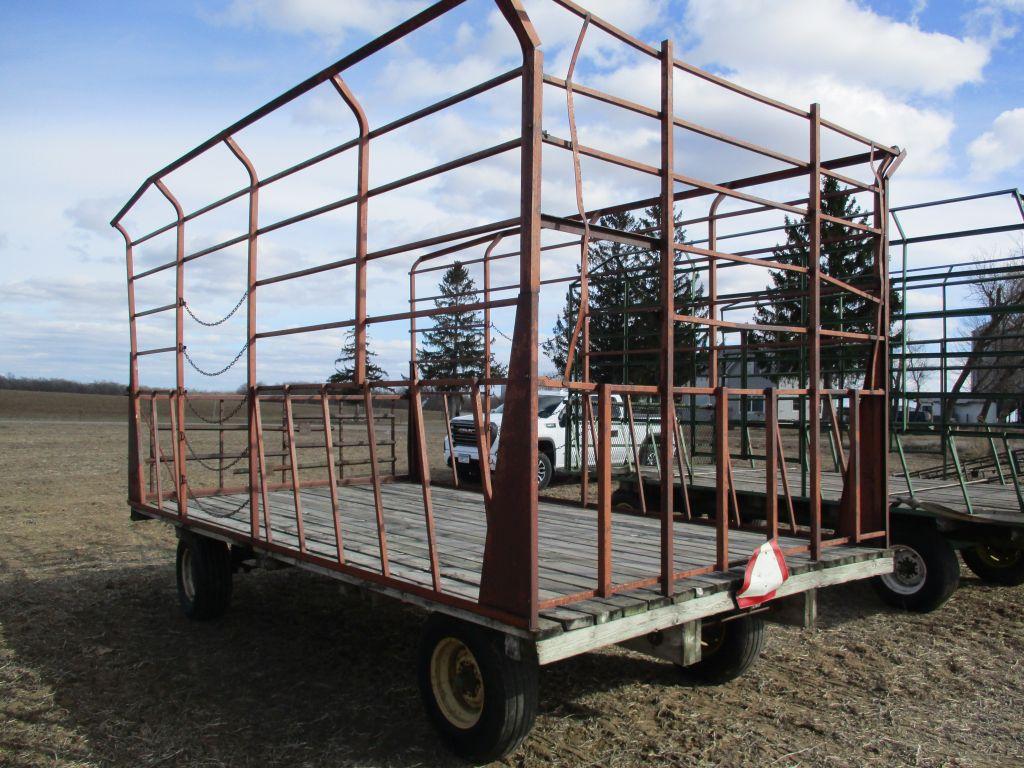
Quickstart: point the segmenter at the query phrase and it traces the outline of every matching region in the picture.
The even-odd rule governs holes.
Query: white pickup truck
[[[570,427],[570,399],[566,391],[542,391],[538,397],[538,486],[542,489],[549,485],[556,472],[578,473],[580,469],[582,420],[576,417]],[[453,418],[450,423],[454,452],[446,436],[444,440],[444,454],[446,462],[450,467],[453,456],[459,470],[472,477],[479,473],[479,458],[473,414],[469,413]],[[629,439],[629,426],[622,397],[612,395],[612,464],[632,466],[633,461],[632,446]],[[490,419],[492,439],[490,453],[490,468],[495,469],[502,419],[502,405],[491,409]],[[634,432],[637,449],[642,453],[652,426],[648,419],[634,419]],[[588,435],[588,467],[596,467],[596,454],[591,440]],[[597,396],[591,398],[596,427],[598,414]]]

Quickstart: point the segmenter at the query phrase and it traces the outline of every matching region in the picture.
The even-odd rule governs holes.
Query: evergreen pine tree
[[[623,352],[614,356],[596,356],[591,359],[591,376],[597,381],[651,384],[657,382],[660,364],[656,354],[627,354],[627,350],[658,348],[661,332],[660,313],[645,311],[622,312],[624,308],[657,307],[660,303],[660,255],[658,251],[602,240],[591,244],[589,254],[590,267],[589,304],[591,310],[590,331],[590,352]],[[552,337],[541,346],[560,374],[564,371],[570,340],[576,323],[580,298],[580,283],[576,281],[569,286],[563,308],[552,330]],[[677,311],[681,314],[706,315],[706,307],[701,307],[703,288],[694,271],[686,267],[686,260],[677,257],[675,294]],[[656,204],[637,216],[627,212],[610,214],[600,218],[598,225],[624,232],[640,232],[656,238],[660,233],[661,209]],[[676,345],[693,348],[699,329],[692,324],[678,323],[676,327]],[[693,380],[693,358],[688,354],[676,355],[676,376],[679,381]],[[675,242],[683,242],[685,233],[676,215]],[[580,351],[578,346],[575,360],[580,361]]]
[[[484,364],[485,332],[491,329],[483,329],[483,313],[478,310],[457,311],[435,315],[433,327],[423,333],[423,346],[418,355],[419,374],[422,379],[466,378],[484,376]],[[444,272],[439,288],[440,297],[433,301],[437,308],[456,308],[480,302],[480,296],[473,279],[466,268],[457,261]],[[490,363],[491,377],[502,378],[507,375],[506,367],[496,362],[492,353]]]
[[[821,230],[820,263],[823,271],[846,282],[870,291],[876,247],[874,238],[844,225],[822,220]],[[792,271],[771,270],[771,290],[781,298],[759,305],[754,316],[755,323],[788,326],[807,326],[806,298],[784,298],[807,291],[807,275]],[[820,327],[860,333],[875,333],[875,303],[844,290],[824,290],[820,302]],[[757,351],[756,358],[762,370],[769,372],[774,381],[786,380],[799,381],[805,334],[751,332],[751,342],[757,344],[782,344]],[[823,386],[830,389],[835,383],[840,389],[863,376],[867,350],[866,344],[855,341],[821,345],[821,362]],[[839,181],[825,176],[822,186],[821,210],[824,214],[865,224],[868,217],[852,196],[840,194]],[[807,220],[792,220],[786,217],[787,242],[772,257],[779,262],[802,266],[809,264],[809,224]],[[899,293],[890,291],[890,315],[895,318],[902,309]]]
[[[329,377],[328,383],[354,383],[355,376],[356,340],[354,327],[346,332],[345,341],[335,362],[336,372]],[[387,373],[376,363],[376,355],[370,348],[368,336],[367,338],[366,373],[367,381],[381,381],[387,379]]]

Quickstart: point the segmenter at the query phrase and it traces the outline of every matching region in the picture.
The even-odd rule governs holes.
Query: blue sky
[[[127,333],[122,242],[106,222],[148,174],[254,108],[425,5],[421,0],[204,0],[179,3],[9,2],[0,7],[0,153],[5,171],[0,202],[0,373],[127,380]],[[650,43],[671,35],[682,58],[793,104],[821,101],[825,116],[909,151],[893,189],[893,204],[1017,186],[1024,170],[1024,0],[969,0],[962,2],[819,0],[593,0],[587,5]],[[389,60],[353,71],[351,79],[376,123],[514,65],[514,49],[487,0],[469,0],[451,19],[394,52]],[[513,165],[496,163],[457,184],[396,200],[405,216],[372,220],[378,244],[437,230],[438,220],[475,221],[457,206],[476,201],[496,216],[515,202],[506,192]],[[453,147],[480,147],[500,140],[516,121],[508,101],[500,96],[470,105],[426,138],[400,136],[375,154],[380,182],[401,175],[401,169],[444,159]],[[295,136],[330,145],[351,135],[345,110],[318,95],[251,143],[269,166],[286,161]],[[581,80],[644,102],[643,71],[614,47],[595,40],[579,65]],[[321,378],[329,373],[339,335],[324,334],[268,353],[268,380]],[[338,317],[327,297],[347,289],[344,275],[333,284],[268,298],[266,322],[295,323]],[[578,23],[545,0],[525,3],[538,23],[550,72],[562,75]],[[313,230],[292,241],[266,243],[267,268],[347,255],[347,235],[328,248]],[[239,273],[228,264],[196,280],[196,306],[209,317],[225,313],[238,298]],[[238,350],[238,327],[230,324],[190,345],[202,365],[216,369]],[[653,149],[648,129],[592,124],[590,136],[643,157]],[[376,337],[378,355],[393,374],[401,373],[408,336],[403,328],[381,328]],[[613,199],[628,183],[585,166],[588,206]],[[771,137],[722,106],[696,103],[691,113]],[[213,166],[181,185],[192,196],[223,186],[227,166]],[[553,180],[545,198],[572,211],[571,186]],[[379,276],[380,285],[404,285],[407,264]],[[988,211],[964,209],[958,226],[987,221]],[[328,181],[319,178],[289,194],[304,200]],[[174,377],[155,364],[147,383],[168,385]],[[549,324],[559,302],[556,295],[542,321]],[[977,247],[1004,248],[1013,244],[1003,240]],[[545,96],[556,126],[558,106]],[[212,386],[193,374],[189,386]],[[224,386],[241,380],[232,370]],[[691,114],[677,99],[677,112]]]

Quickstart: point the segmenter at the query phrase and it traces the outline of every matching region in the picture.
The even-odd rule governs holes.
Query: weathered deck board
[[[582,507],[541,501],[538,514],[539,598],[544,600],[593,590],[597,582],[597,513]],[[434,485],[432,492],[438,563],[443,591],[475,601],[478,595],[486,533],[483,497],[472,491]],[[681,580],[672,599],[653,589],[638,589],[604,598],[592,598],[542,612],[542,617],[567,631],[631,616],[694,597],[729,589],[742,579],[742,568]],[[420,586],[431,587],[429,557],[420,485],[392,482],[382,487],[388,561],[393,576]],[[659,521],[618,513],[613,516],[613,581],[620,584],[656,576],[660,573]],[[339,515],[345,562],[375,573],[382,572],[373,495],[369,486],[339,487]],[[306,550],[326,559],[338,558],[329,490],[319,488],[301,490],[300,499]],[[706,525],[676,522],[674,564],[678,572],[713,565],[715,558],[715,530]],[[188,515],[241,534],[249,531],[249,512],[244,495],[238,494],[190,500]],[[271,534],[274,541],[298,551],[299,542],[293,493],[288,490],[269,493]],[[877,549],[843,547],[825,551],[820,561],[813,563],[805,553],[788,557],[793,574],[827,568],[877,556]],[[729,544],[730,560],[746,560],[764,540],[759,533],[731,530]],[[802,539],[784,536],[779,539],[784,548],[803,546]],[[266,536],[266,520],[261,518],[261,538]]]

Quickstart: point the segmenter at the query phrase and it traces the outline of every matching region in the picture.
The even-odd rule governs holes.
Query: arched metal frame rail
[[[130,332],[130,501],[133,507],[280,554],[518,627],[536,629],[541,610],[649,585],[673,596],[678,579],[732,567],[727,539],[740,522],[729,440],[729,398],[762,396],[767,404],[766,534],[778,533],[778,465],[794,530],[796,526],[776,412],[779,396],[802,397],[812,425],[809,450],[812,456],[806,550],[816,559],[824,547],[886,538],[886,445],[888,278],[884,255],[887,185],[904,154],[821,118],[818,106],[799,110],[675,59],[671,42],[650,46],[567,0],[550,0],[580,18],[584,29],[590,25],[660,64],[661,104],[657,110],[573,82],[545,74],[540,39],[518,0],[494,0],[521,47],[522,65],[383,126],[372,127],[343,72],[465,2],[446,0],[435,4],[263,106],[148,178],[111,222],[125,238]],[[538,307],[542,286],[572,282],[574,274],[541,281],[540,258],[545,249],[580,246],[584,270],[591,240],[624,243],[659,253],[661,343],[655,351],[628,350],[657,356],[661,373],[657,386],[543,378],[538,371]],[[660,569],[622,584],[613,579],[610,416],[613,397],[638,397],[656,401],[670,438],[659,441],[660,485],[667,489],[684,476],[685,445],[676,410],[683,398],[708,397],[715,403],[717,488],[714,514],[704,521],[716,528],[715,558],[705,566],[678,571],[674,557],[676,516],[671,493],[660,494]],[[598,470],[597,581],[592,590],[541,599],[538,587],[537,396],[541,384],[582,392]],[[497,473],[484,469],[486,539],[477,601],[448,592],[439,567],[422,401],[424,394],[462,390],[471,394],[479,451],[489,451],[490,387],[506,386]],[[456,310],[419,307],[416,276],[441,268],[430,262],[483,246],[484,285],[480,302],[456,309],[484,312],[489,362],[491,312],[502,307],[515,310],[507,378],[424,380],[416,366],[417,320]],[[513,150],[520,152],[520,213],[516,217],[370,252],[367,246],[368,206],[375,197]],[[185,387],[185,274],[189,263],[244,242],[247,248],[246,339],[247,392],[240,396],[190,394]],[[865,386],[837,393],[853,402],[858,430],[852,434],[839,526],[830,539],[822,534],[819,419],[823,400],[833,394],[821,385],[820,350],[824,338],[840,342],[852,336],[821,328],[816,319],[823,286],[869,298],[877,305],[875,333],[856,336],[870,347]],[[370,147],[375,139],[517,79],[522,84],[520,136],[373,188],[369,186]],[[356,117],[358,137],[263,178],[236,139],[237,133],[326,82],[331,85]],[[678,76],[691,76],[807,122],[809,159],[803,160],[677,117],[672,87]],[[541,103],[547,86],[659,121],[662,158],[658,167],[544,132]],[[577,172],[578,211],[567,216],[541,213],[541,153],[544,145],[660,179],[659,197],[586,211]],[[359,403],[365,420],[370,475],[343,480],[373,487],[380,561],[374,567],[346,560],[335,470],[332,404]],[[354,384],[257,386],[255,362],[262,339],[352,327],[358,340]],[[199,488],[189,482],[190,451],[185,412],[188,400],[218,399],[221,409],[247,397],[246,438],[247,482],[239,488]],[[715,274],[728,265],[754,265],[807,275],[808,322],[798,327],[772,327],[724,319]],[[721,386],[718,375],[719,335],[747,331],[799,333],[811,363],[802,383],[791,389],[753,390]],[[257,302],[260,287],[345,268],[355,268],[355,316],[314,325],[269,329],[258,327]],[[351,257],[279,275],[260,276],[258,241],[264,235],[348,206],[356,206],[356,240]],[[813,234],[808,264],[798,265],[723,250],[714,228],[718,220],[750,212],[778,211],[810,221]],[[354,148],[358,154],[355,192],[323,206],[269,223],[260,221],[259,190]],[[411,582],[390,567],[381,484],[403,478],[420,485],[431,577],[429,586]],[[186,213],[168,186],[167,176],[223,143],[244,167],[250,180],[244,188]],[[674,144],[676,131],[685,131],[780,162],[783,169],[735,180],[704,180],[680,172]],[[878,255],[868,284],[855,286],[820,269],[821,227],[825,220],[848,229],[848,237],[872,238]],[[409,321],[412,340],[409,381],[369,382],[366,375],[366,328],[373,323]],[[386,315],[368,314],[367,264],[401,254],[419,255],[410,273],[410,310]],[[409,476],[402,478],[380,472],[374,406],[383,400],[408,406]],[[200,217],[242,197],[248,200],[248,228],[244,234],[186,254],[184,228]],[[295,448],[297,403],[320,409],[327,469],[323,481],[300,479]],[[702,329],[713,368],[710,386],[678,386],[672,375],[679,349],[672,336],[681,323]],[[301,491],[314,486],[329,488],[336,558],[314,554],[306,546]],[[875,213],[872,225],[828,216],[821,211],[821,179],[829,175],[847,186],[843,194],[871,194]],[[241,493],[250,519],[246,535],[188,516],[190,500]],[[708,314],[679,314],[673,289],[680,255],[688,267],[709,272]],[[122,221],[151,187],[162,193],[175,209],[175,221],[133,238]],[[706,221],[711,232],[706,248],[673,241],[675,204],[712,196]],[[652,203],[661,204],[662,220],[656,235],[615,231],[593,223],[605,212],[635,210]],[[134,300],[137,281],[173,268],[177,277],[174,303],[139,311]],[[171,309],[177,314],[174,347],[139,350],[137,322]],[[176,387],[170,391],[145,390],[140,384],[139,359],[160,353],[175,353]],[[268,494],[283,487],[293,492],[297,547],[275,540]],[[282,405],[287,465],[270,467],[261,407],[269,402]],[[171,230],[177,234],[174,261],[135,273],[132,250]],[[801,177],[808,182],[808,197],[794,201],[773,201],[757,188]],[[819,151],[824,130],[864,147],[859,154],[823,159]],[[519,279],[508,285],[492,286],[490,268],[497,259],[517,259]],[[157,404],[167,403],[172,440],[169,458],[161,451]],[[143,413],[149,422],[151,482],[145,480]],[[540,245],[544,228],[575,239],[555,245]],[[839,173],[857,165],[871,168],[869,183]],[[725,199],[752,204],[748,211],[718,213]],[[590,366],[587,318],[582,317],[583,365]],[[270,483],[268,476],[291,469],[291,483]],[[520,242],[515,251],[495,253],[506,238]],[[173,476],[165,490],[160,470],[169,465]],[[387,393],[387,387],[406,388],[406,394]]]

